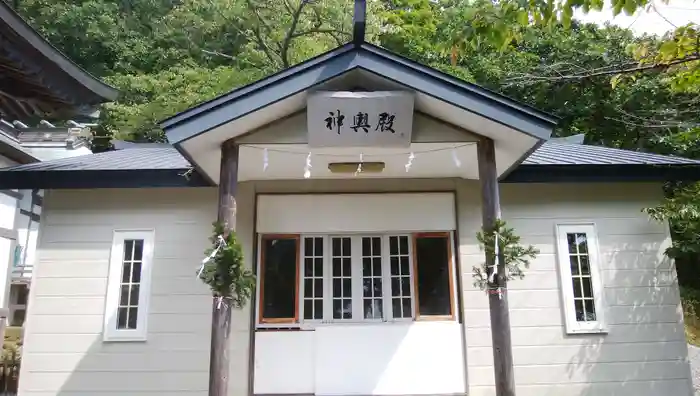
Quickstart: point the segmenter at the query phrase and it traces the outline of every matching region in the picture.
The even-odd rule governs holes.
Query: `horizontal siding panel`
[[[550,308],[555,308],[559,307],[560,301],[560,292],[557,288],[550,290],[509,290],[509,307],[513,309]],[[479,290],[466,290],[464,293],[465,308],[473,309],[476,308],[488,308],[488,299],[483,291]]]
[[[509,226],[515,229],[517,234],[524,238],[531,236],[545,236],[554,235],[556,224],[595,223],[597,232],[601,237],[609,235],[648,235],[658,234],[665,237],[666,230],[662,223],[655,222],[651,222],[641,216],[624,218],[604,218],[588,217],[587,219],[565,218],[523,219],[515,219],[504,216]]]
[[[516,385],[517,396],[619,396],[623,395],[646,396],[672,395],[684,396],[692,394],[691,385],[689,379],[683,379],[679,380],[639,381],[597,383],[573,384],[566,383],[562,384],[540,385]],[[469,396],[495,396],[495,391],[492,386],[475,386],[470,388]]]
[[[32,334],[100,334],[103,329],[103,315],[87,315],[83,314],[73,315],[60,315],[53,314],[49,315],[33,315],[31,323]]]
[[[537,366],[514,366],[514,374],[516,383],[520,385],[533,384],[547,384],[609,382],[623,382],[628,381],[682,379],[687,378],[688,372],[688,363],[679,359],[674,361],[644,362],[600,363],[552,364]],[[492,367],[477,367],[470,370],[470,382],[474,385],[489,385],[489,381],[483,380],[486,372],[493,371]]]
[[[164,296],[162,295],[152,296],[150,302],[150,310],[151,314],[193,314],[200,315],[205,314],[210,316],[211,312],[212,296],[208,294],[202,294],[200,295],[182,295]]]
[[[613,269],[600,271],[604,287],[638,287],[642,286],[655,287],[661,287],[672,286],[677,283],[677,278],[675,270],[629,270]]]
[[[41,270],[39,268],[39,276],[33,279],[33,288],[37,290],[34,292],[36,297],[45,296],[62,296],[66,297],[77,296],[105,296],[107,288],[107,278],[44,278],[40,276]]]
[[[104,296],[86,297],[43,297],[39,296],[33,301],[31,309],[33,315],[103,315],[105,308],[105,300]]]
[[[196,272],[193,276],[176,278],[166,278],[154,279],[151,286],[151,295],[154,296],[189,295],[211,295],[209,287],[196,277]]]
[[[661,305],[659,306],[615,306],[606,308],[605,317],[606,323],[611,325],[644,323],[648,324],[661,323],[681,323],[682,319],[681,305]],[[562,308],[554,308],[510,309],[510,321],[512,327],[547,326],[563,326],[564,322]],[[464,319],[466,326],[471,328],[490,327],[490,314],[487,308],[481,309],[464,309]]]
[[[674,305],[638,306],[615,306],[607,307],[605,319],[607,323],[612,325],[619,324],[652,323],[681,323],[683,319],[681,305],[678,304]]]
[[[175,224],[171,221],[167,222],[159,222],[147,216],[141,216],[151,220],[141,228],[133,224],[125,223],[121,227],[119,223],[115,223],[109,222],[103,225],[67,226],[50,226],[45,228],[42,234],[42,243],[64,243],[79,240],[85,242],[103,242],[111,245],[114,230],[135,230],[139,229],[148,230],[155,230],[155,249],[159,248],[158,241],[165,241],[172,243],[180,242],[185,243],[190,243],[193,235],[201,236],[205,239],[211,232],[211,227],[194,227],[191,225],[181,225]],[[65,232],[67,227],[70,228],[70,232]],[[196,240],[202,240],[198,238]]]
[[[72,261],[103,261],[108,262],[110,257],[111,241],[93,242],[56,242],[50,243],[42,239],[39,247],[37,251],[37,255],[43,265],[44,262],[53,262],[64,263]]]
[[[107,278],[109,267],[109,260],[91,261],[43,261],[42,259],[40,276],[43,278]]]
[[[146,353],[89,353],[85,354],[79,353],[46,353],[36,354],[30,353],[23,356],[23,361],[30,365],[34,373],[45,372],[113,372],[125,371],[162,372],[166,371],[177,372],[190,372],[207,371],[209,366],[209,350],[203,349],[196,351],[154,351]]]
[[[641,251],[637,250],[629,251],[609,251],[601,250],[600,254],[601,258],[601,268],[611,270],[633,270],[637,269],[654,270],[676,270],[672,260],[665,256],[664,251],[666,247],[664,246],[661,248],[655,248],[650,251]]]
[[[599,251],[605,254],[620,252],[645,252],[662,254],[670,243],[670,237],[666,234],[660,234],[632,235],[608,235],[610,234],[599,235]]]
[[[512,329],[512,346],[570,345],[594,345],[604,342],[610,344],[617,343],[667,341],[680,341],[685,340],[684,327],[678,323],[662,323],[660,324],[639,324],[611,325],[607,326],[609,333],[605,335],[594,334],[590,335],[578,335],[566,336],[562,326],[544,327],[537,327],[535,323],[534,327],[523,327]],[[485,346],[491,346],[491,333],[489,328],[468,328],[466,332],[467,343],[470,347]]]
[[[524,309],[514,309],[510,308],[510,317],[511,327],[524,327],[536,325],[539,326],[563,326],[563,314],[560,308]],[[466,326],[471,328],[490,327],[490,313],[488,309],[468,309],[464,311],[464,319]]]
[[[136,371],[130,372],[72,372],[50,373],[23,372],[23,389],[27,391],[40,391],[61,390],[61,393],[65,391],[117,391],[121,392],[144,391],[162,392],[171,391],[199,391],[208,389],[208,369],[200,372],[189,373],[179,372],[140,372]]]
[[[605,301],[608,306],[616,306],[614,305],[625,306],[662,305],[674,305],[680,303],[680,297],[678,287],[620,287],[612,288],[605,286]]]
[[[157,351],[199,350],[209,348],[210,332],[200,334],[192,333],[177,333],[149,335],[147,342],[141,342],[127,343],[123,342],[103,343],[101,334],[57,334],[53,333],[39,334],[32,332],[24,347],[26,353],[66,353],[75,352],[106,353],[110,352],[119,353],[127,353]]]
[[[575,365],[589,363],[640,362],[657,361],[684,360],[687,354],[687,344],[683,341],[665,342],[627,343],[612,344],[602,343],[592,345],[517,346],[513,347],[513,359],[516,366],[560,364],[568,364]],[[491,347],[469,347],[467,356],[470,366],[477,367],[482,366],[493,367],[493,353]]]
[[[178,216],[175,220],[170,217],[173,212],[171,207],[152,207],[144,208],[124,209],[108,212],[103,209],[81,209],[77,216],[75,209],[69,210],[51,210],[50,216],[47,216],[45,224],[49,226],[87,226],[117,224],[126,224],[131,227],[135,227],[152,225],[154,219],[164,223],[170,223],[178,225],[194,225],[198,227],[211,227],[211,223],[215,220],[215,212],[197,207],[185,207],[181,205],[177,210]]]

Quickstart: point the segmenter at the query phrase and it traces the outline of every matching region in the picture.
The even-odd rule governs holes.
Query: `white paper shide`
[[[414,98],[412,93],[400,91],[382,91],[380,92],[318,92],[310,95],[307,102],[308,143],[310,147],[410,147],[414,104]]]

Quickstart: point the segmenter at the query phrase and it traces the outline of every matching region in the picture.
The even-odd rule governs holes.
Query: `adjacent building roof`
[[[185,187],[212,186],[206,180],[190,169],[190,163],[172,146],[156,146],[135,144],[124,149],[83,156],[17,166],[0,170],[0,189],[15,188],[125,188],[148,187]],[[555,142],[546,142],[505,178],[501,182],[586,182],[694,180],[700,179],[700,161],[696,160],[602,147]]]
[[[0,38],[2,42],[0,49],[0,63],[3,73],[0,83],[0,111],[4,117],[15,119],[26,119],[36,117],[65,117],[75,114],[85,114],[93,112],[96,105],[116,99],[117,91],[88,73],[55,48],[30,26],[5,2],[0,2]]]

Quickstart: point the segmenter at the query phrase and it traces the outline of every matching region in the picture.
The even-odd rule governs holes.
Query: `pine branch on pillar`
[[[229,341],[232,304],[222,303],[218,297],[214,295],[212,309],[212,317],[209,388],[209,396],[227,396],[229,372]],[[236,200],[239,148],[233,141],[227,141],[222,145],[221,152],[219,194],[217,222],[224,226],[224,238],[227,238],[229,233],[235,231],[236,217]]]
[[[488,285],[488,292],[492,338],[496,392],[496,396],[514,396],[515,392],[510,322],[509,317],[507,285],[505,262],[503,256],[496,257],[493,253],[496,249],[491,249],[491,253],[486,253],[486,264],[493,272],[494,264],[498,259],[497,276]],[[496,222],[500,217],[500,202],[494,143],[491,139],[484,138],[477,143],[479,177],[481,186],[482,206],[482,219],[484,233],[493,232],[496,227]]]

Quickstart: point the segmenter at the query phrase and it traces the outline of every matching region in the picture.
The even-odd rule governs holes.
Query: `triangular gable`
[[[437,70],[424,66],[368,43],[357,46],[349,44],[318,56],[300,64],[238,89],[169,118],[161,123],[169,141],[176,145],[224,124],[234,121],[285,99],[306,91],[356,69],[363,70],[394,81],[401,85],[454,105],[465,110],[540,139],[547,139],[556,123],[555,117],[509,98],[478,86],[455,78]]]

